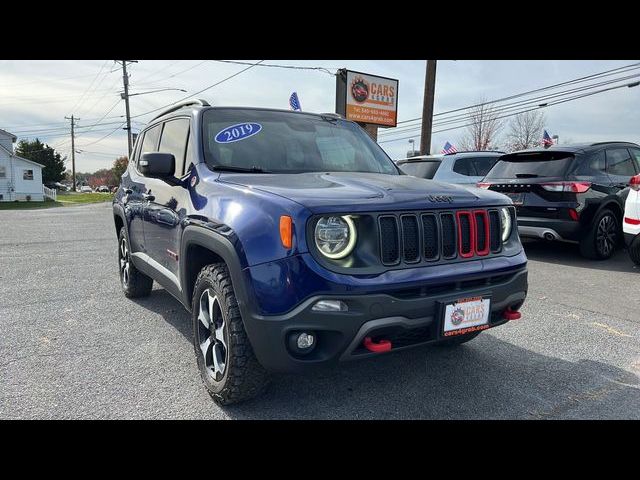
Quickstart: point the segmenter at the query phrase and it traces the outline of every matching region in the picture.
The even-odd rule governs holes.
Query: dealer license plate
[[[472,297],[460,299],[454,302],[446,304],[444,309],[443,332],[443,336],[451,336],[464,334],[488,328],[488,322],[490,314],[490,298]]]

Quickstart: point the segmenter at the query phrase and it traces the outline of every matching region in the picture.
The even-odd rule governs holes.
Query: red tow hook
[[[503,318],[507,320],[517,320],[521,318],[521,313],[518,311],[511,310],[511,308],[507,308],[503,313]]]
[[[387,352],[392,349],[392,345],[390,341],[384,339],[374,343],[371,337],[365,337],[363,344],[366,349],[372,352],[378,353],[383,352]]]

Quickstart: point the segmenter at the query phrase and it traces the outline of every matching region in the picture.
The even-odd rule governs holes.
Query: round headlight
[[[510,237],[512,228],[512,220],[511,215],[508,208],[500,208],[501,218],[502,240],[504,243]]]
[[[356,240],[356,230],[352,219],[348,216],[327,216],[321,218],[316,225],[315,230],[315,242],[318,249],[325,257],[332,259],[340,259],[345,257],[350,254],[355,246]]]

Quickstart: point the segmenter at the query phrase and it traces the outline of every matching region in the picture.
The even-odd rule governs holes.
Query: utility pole
[[[72,170],[73,190],[75,193],[76,189],[76,184],[75,161],[75,134],[74,132],[75,122],[80,119],[74,117],[74,114],[70,117],[64,117],[71,121],[71,146],[72,166]]]
[[[122,64],[123,74],[123,79],[124,93],[121,94],[121,98],[125,100],[126,120],[126,125],[128,145],[128,155],[131,159],[131,155],[133,146],[131,130],[131,121],[129,103],[129,91],[128,93],[129,81],[127,71],[126,69],[127,63],[138,63],[134,60],[123,60],[117,61],[116,62]]]
[[[433,111],[435,92],[436,64],[437,60],[427,60],[426,68],[424,97],[423,102],[422,125],[421,135],[420,154],[423,155],[429,155],[431,147],[432,122],[433,118]]]

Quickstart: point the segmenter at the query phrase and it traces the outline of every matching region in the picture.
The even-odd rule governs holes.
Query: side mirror
[[[175,159],[173,154],[158,152],[154,152],[150,153],[143,153],[138,162],[138,169],[143,175],[147,177],[164,179],[174,177],[175,169]]]

